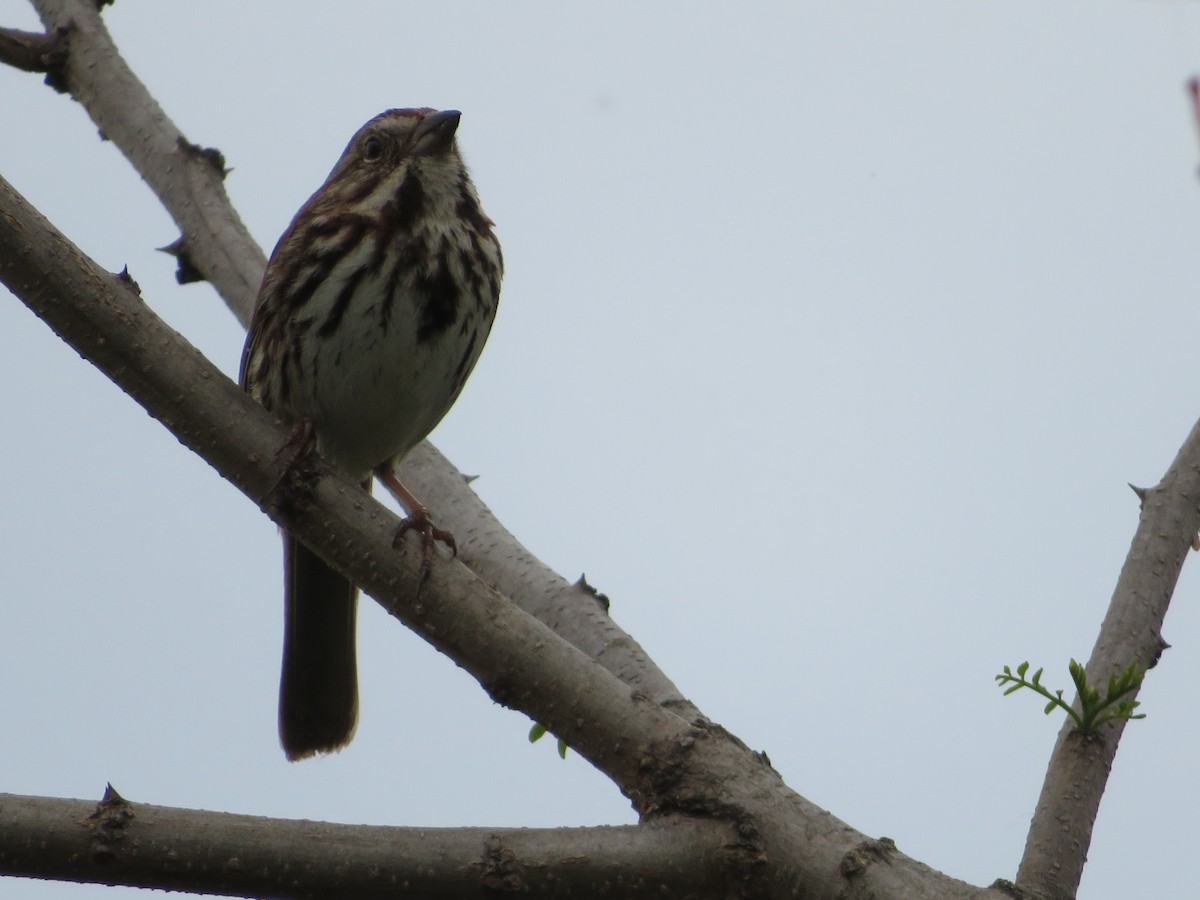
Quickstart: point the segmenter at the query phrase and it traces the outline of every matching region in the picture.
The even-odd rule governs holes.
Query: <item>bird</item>
[[[239,381],[244,390],[293,429],[293,442],[369,488],[373,477],[384,481],[408,512],[396,536],[415,530],[422,543],[422,576],[427,573],[435,539],[455,548],[452,535],[434,526],[428,510],[397,479],[395,467],[434,429],[454,403],[477,362],[496,316],[504,263],[493,222],[485,213],[457,145],[460,111],[425,108],[390,109],[372,118],[354,135],[324,183],[299,210],[276,245],[265,270],[242,355]],[[279,738],[288,760],[339,750],[351,741],[357,725],[356,586],[295,536],[284,531],[285,620],[279,706]]]

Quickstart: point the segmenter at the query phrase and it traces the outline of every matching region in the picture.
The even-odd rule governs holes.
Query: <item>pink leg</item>
[[[425,580],[431,568],[435,541],[439,541],[447,545],[456,556],[457,552],[456,541],[451,533],[434,526],[427,507],[418,501],[396,477],[386,464],[375,473],[377,477],[392,490],[409,513],[399,527],[393,540],[393,547],[399,547],[405,533],[411,529],[418,534],[422,545],[421,572],[421,582]]]

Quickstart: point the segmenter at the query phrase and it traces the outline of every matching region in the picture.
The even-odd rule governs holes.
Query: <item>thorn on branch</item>
[[[585,573],[581,573],[581,576],[575,584],[575,587],[579,588],[595,600],[605,613],[609,613],[611,604],[609,598],[587,582]]]
[[[131,277],[127,264],[120,272],[114,273],[114,277],[120,282],[136,296],[141,299],[142,293],[139,284]]]
[[[1164,651],[1172,647],[1160,634],[1157,639],[1155,652],[1147,668],[1151,669],[1155,667],[1159,661]]]
[[[1200,130],[1200,78],[1193,76],[1188,81],[1186,85],[1192,108],[1193,118],[1199,132]]]
[[[1140,506],[1144,504],[1146,497],[1148,493],[1148,489],[1135,486],[1131,483],[1127,483],[1130,488],[1138,498]]]
[[[122,804],[128,805],[128,803],[116,790],[110,783],[106,783],[105,791],[101,801],[97,808],[97,814],[107,806],[114,806]]]
[[[222,152],[215,148],[203,148],[180,137],[178,141],[178,147],[189,156],[200,159],[209,164],[223,181],[231,170],[226,167],[226,161]]]
[[[46,74],[45,83],[60,93],[67,93],[64,66],[67,56],[67,28],[60,28],[51,33],[36,33],[7,28],[0,28],[0,61],[20,70],[30,72],[41,72]]]
[[[172,243],[157,249],[175,257],[177,261],[176,281],[182,285],[206,280],[204,276],[191,260],[186,244],[186,238],[182,236]]]

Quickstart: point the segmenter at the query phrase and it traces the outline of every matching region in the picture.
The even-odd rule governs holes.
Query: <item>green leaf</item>
[[[1124,698],[1141,685],[1146,669],[1134,660],[1118,674],[1109,674],[1103,697],[1099,689],[1087,683],[1086,668],[1072,657],[1068,668],[1079,699],[1079,712],[1063,699],[1063,689],[1052,692],[1041,684],[1042,668],[1037,669],[1030,679],[1026,678],[1030,663],[1026,661],[1018,666],[1016,676],[1006,664],[1002,674],[994,677],[1006,696],[1026,687],[1048,700],[1043,711],[1047,715],[1057,706],[1072,720],[1077,731],[1083,734],[1094,733],[1102,724],[1119,719],[1139,719],[1146,715],[1133,712],[1139,705],[1139,701]]]
[[[532,743],[536,742],[546,735],[547,729],[543,726],[541,724],[535,723],[530,730],[528,737],[529,742]]]

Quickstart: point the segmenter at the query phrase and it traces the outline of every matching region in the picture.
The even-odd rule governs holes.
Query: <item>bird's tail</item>
[[[356,621],[357,588],[289,534],[285,533],[285,627],[279,707],[279,734],[287,758],[297,760],[316,754],[340,749],[352,739],[357,724]]]

